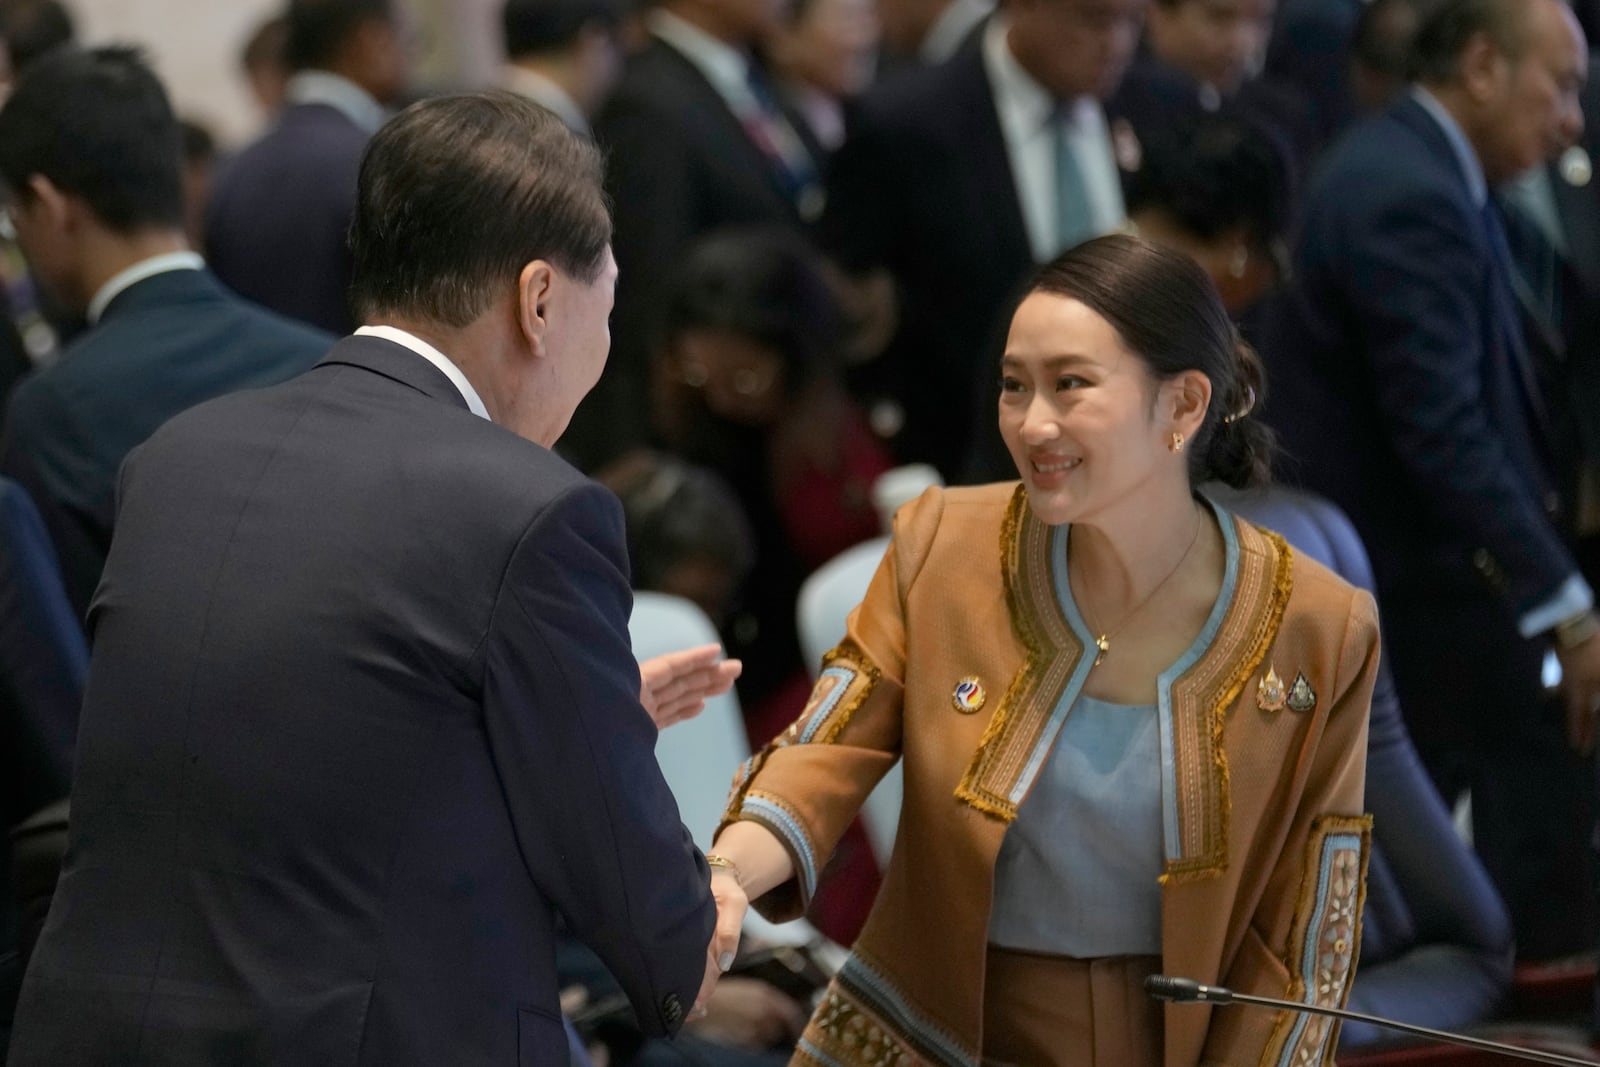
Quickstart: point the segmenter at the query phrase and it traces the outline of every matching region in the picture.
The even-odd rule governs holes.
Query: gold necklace
[[[1092,667],[1100,665],[1110,650],[1110,638],[1115,635],[1131,621],[1177,573],[1197,543],[1202,521],[1202,514],[1197,504],[1193,532],[1189,543],[1185,551],[1166,576],[1159,582],[1114,626],[1100,633],[1094,642],[1098,651]]]

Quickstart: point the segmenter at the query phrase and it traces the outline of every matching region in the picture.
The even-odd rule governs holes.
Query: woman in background
[[[753,565],[737,590],[720,629],[729,655],[745,663],[738,691],[752,748],[758,749],[787,725],[805,704],[811,683],[800,653],[795,612],[800,585],[813,570],[845,549],[882,532],[870,494],[873,483],[892,463],[841,384],[837,363],[843,328],[838,304],[813,251],[798,238],[777,229],[744,229],[715,234],[693,247],[679,268],[658,329],[654,381],[654,411],[659,442],[669,450],[716,473],[732,488],[750,524],[755,546]],[[848,945],[859,931],[879,879],[868,841],[858,826],[845,836],[826,889],[811,917],[835,941]]]

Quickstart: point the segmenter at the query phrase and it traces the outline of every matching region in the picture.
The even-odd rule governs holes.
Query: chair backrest
[[[672,726],[660,734],[656,749],[658,762],[679,806],[682,818],[701,850],[710,849],[712,835],[721,817],[735,771],[751,753],[737,696],[732,691],[709,701],[700,716]],[[636,592],[629,627],[636,659],[641,660],[699,645],[720,641],[710,620],[692,601],[662,593]]]
[[[821,566],[802,585],[797,604],[798,626],[803,655],[814,678],[820,672],[821,658],[845,636],[848,614],[860,603],[889,543],[887,536],[856,545]],[[903,779],[900,764],[896,763],[878,784],[863,806],[861,816],[879,866],[886,865],[892,852],[903,794]]]
[[[656,750],[658,763],[680,809],[680,817],[702,851],[711,848],[713,834],[724,811],[735,770],[750,756],[748,736],[736,694],[732,691],[709,700],[704,711],[694,718],[671,726],[659,735]],[[640,660],[720,640],[715,627],[692,601],[671,595],[643,591],[635,592],[629,627],[635,657]],[[772,943],[809,944],[821,936],[805,919],[774,926],[753,911],[746,918],[745,931]]]
[[[863,542],[846,550],[817,569],[803,583],[797,600],[797,622],[804,659],[814,678],[819,672],[822,657],[844,637],[846,620],[850,611],[859,604],[888,544],[887,536]]]

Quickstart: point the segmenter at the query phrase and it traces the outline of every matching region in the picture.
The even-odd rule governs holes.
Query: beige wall
[[[135,43],[147,50],[181,114],[206,124],[226,143],[236,143],[250,135],[261,122],[236,65],[239,49],[257,24],[280,6],[278,0],[67,0],[78,20],[80,34],[86,44]]]
[[[81,36],[88,45],[126,41],[146,48],[181,114],[209,126],[224,144],[238,144],[252,136],[261,123],[236,62],[241,46],[259,22],[282,8],[282,0],[66,0],[78,19]],[[421,83],[434,86],[462,83],[481,84],[492,76],[499,47],[497,22],[500,0],[401,0],[399,6],[410,20],[418,50],[418,73]]]

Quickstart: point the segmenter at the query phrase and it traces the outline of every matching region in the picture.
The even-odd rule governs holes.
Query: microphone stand
[[[1145,991],[1155,999],[1177,1003],[1243,1004],[1367,1023],[1378,1027],[1527,1061],[1582,1067],[1596,1067],[1600,1059],[1580,1059],[1560,1054],[1522,1048],[1485,1039],[1447,1032],[1348,1010],[1235,992],[1223,987],[1204,985],[1193,980],[1162,975],[1151,975],[1144,982]]]

